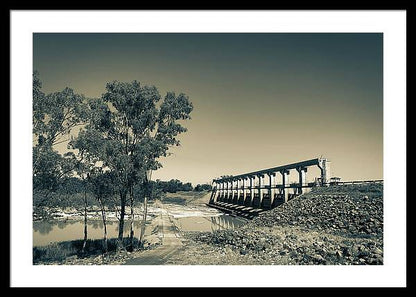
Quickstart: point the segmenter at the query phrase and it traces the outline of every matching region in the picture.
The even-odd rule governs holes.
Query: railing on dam
[[[383,184],[384,182],[384,180],[356,180],[354,181],[338,181],[330,182],[330,185],[356,185],[361,184],[359,185],[372,184]]]
[[[316,186],[328,186],[330,182],[330,161],[324,158],[313,159],[289,164],[233,176],[229,176],[218,178],[213,180],[213,188],[209,204],[223,207],[227,204],[241,206],[239,209],[246,207],[260,209],[271,209],[303,193],[305,188],[310,188]],[[309,183],[306,182],[306,174],[310,166],[316,166],[319,168],[320,176],[315,178],[315,182]],[[299,181],[289,183],[289,176],[291,171],[295,171]],[[281,183],[277,185],[276,180],[276,174],[281,174]],[[265,179],[267,175],[268,180]]]

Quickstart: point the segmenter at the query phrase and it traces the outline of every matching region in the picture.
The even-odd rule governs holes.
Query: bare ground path
[[[168,213],[162,209],[158,218],[157,217],[158,227],[158,235],[161,240],[162,245],[153,250],[146,251],[142,253],[137,257],[129,259],[123,264],[126,265],[162,265],[168,260],[175,254],[179,252],[182,245],[181,237],[178,229],[173,223],[171,218]]]

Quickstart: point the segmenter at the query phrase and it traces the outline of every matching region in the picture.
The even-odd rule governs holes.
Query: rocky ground
[[[181,238],[182,244],[175,253],[162,264],[171,265],[358,265],[383,265],[383,184],[377,184],[366,185],[333,186],[326,188],[317,188],[309,193],[300,196],[270,211],[265,212],[241,227],[233,230],[225,230],[210,232],[181,232]],[[147,251],[140,251],[130,252],[123,251],[105,256],[99,256],[84,258],[71,257],[62,262],[49,264],[105,265],[122,264],[131,259],[136,258]],[[157,249],[160,244],[156,237],[146,249]],[[207,200],[201,195],[198,200]]]
[[[337,186],[327,188],[318,188],[270,211],[264,213],[237,230],[224,230],[211,233],[186,233],[188,252],[194,259],[188,255],[183,261],[179,258],[170,260],[175,264],[249,264],[279,265],[294,264],[324,264],[328,265],[383,264],[383,188],[381,184],[365,185]]]

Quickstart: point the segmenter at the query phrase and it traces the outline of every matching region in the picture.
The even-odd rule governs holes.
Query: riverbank
[[[190,191],[188,192],[165,193],[158,199],[150,200],[148,204],[148,215],[152,216],[159,211],[159,207],[161,203],[166,204],[185,206],[192,210],[192,207],[197,207],[209,202],[210,192],[208,191],[202,191],[200,192]],[[66,207],[33,207],[33,221],[45,221],[82,220],[84,219],[84,208]],[[89,205],[87,208],[87,220],[102,220],[101,211],[100,207],[96,205]],[[112,222],[118,221],[118,209],[106,207],[106,220]],[[143,205],[137,207],[133,207],[133,212],[136,219],[142,219],[143,212],[144,210]],[[130,219],[131,210],[130,206],[126,206],[125,213],[125,219],[128,220]]]
[[[37,209],[33,211],[33,221],[63,221],[68,220],[79,221],[84,219],[84,209],[78,209],[70,207],[66,208],[56,207],[43,207],[42,210]],[[102,220],[102,216],[101,209],[97,206],[89,206],[87,209],[87,220]],[[118,211],[111,209],[106,209],[106,220],[112,222],[118,221]],[[135,219],[141,219],[143,212],[143,207],[135,207],[133,208]],[[131,212],[130,207],[127,206],[125,216],[126,219],[130,219],[130,214]],[[153,208],[148,209],[148,214],[152,215]]]
[[[115,243],[118,232],[118,219],[112,215],[107,222],[107,230],[109,241],[109,252],[103,255],[103,226],[100,214],[97,209],[89,209],[87,216],[88,241],[85,252],[81,253],[84,224],[82,212],[75,209],[62,209],[56,208],[49,210],[54,216],[54,220],[38,220],[33,222],[34,238],[33,263],[41,265],[100,265],[121,264],[129,259],[134,259],[145,253],[162,245],[162,241],[166,245],[166,237],[170,237],[172,230],[186,230],[190,229],[207,230],[214,228],[220,228],[221,223],[230,226],[230,221],[226,221],[218,211],[207,207],[204,203],[206,199],[207,193],[198,193],[194,195],[178,193],[169,195],[163,202],[159,200],[153,201],[149,204],[144,241],[144,248],[138,249],[136,244],[134,251],[121,250],[115,251]],[[141,213],[142,209],[134,209],[135,215],[134,232],[135,242],[140,234]],[[129,245],[130,223],[129,216],[127,216],[124,225],[125,246]],[[184,197],[179,204],[174,203],[179,198]]]
[[[98,240],[88,239],[84,250],[82,250],[83,240],[77,240],[57,242],[45,246],[35,247],[33,249],[33,264],[38,265],[93,265],[120,264],[124,262],[128,257],[144,251],[153,249],[159,245],[159,242],[154,242],[152,243],[145,241],[144,246],[139,248],[137,238],[133,238],[133,245],[134,251],[131,251],[131,242],[129,238],[123,238],[123,245],[125,248],[118,250],[117,247],[117,238],[111,238],[107,240],[107,252],[105,252],[102,238]]]
[[[162,204],[165,211],[159,213],[157,217],[164,213],[165,230],[175,230],[176,241],[181,243],[174,246],[163,246],[161,229],[157,220],[152,220],[152,227],[147,229],[146,240],[153,239],[146,250],[140,250],[130,253],[123,251],[106,257],[96,256],[85,259],[67,259],[58,264],[101,265],[123,264],[142,265],[154,264],[159,265],[383,265],[383,185],[354,185],[315,189],[311,192],[298,197],[245,223],[227,228],[220,228],[207,232],[187,231],[184,225],[178,224],[178,219],[186,210],[190,216],[199,212],[197,219],[201,213],[209,217],[212,210],[201,211],[203,206],[180,204]],[[224,216],[226,225],[231,226],[226,220],[228,216]],[[166,224],[168,218],[171,225]]]
[[[354,185],[323,188],[318,188],[311,192],[298,197],[277,208],[262,214],[240,228],[233,230],[222,230],[211,233],[186,233],[186,242],[187,254],[181,257],[172,258],[169,264],[182,265],[194,264],[211,265],[327,265],[383,265],[383,185]]]

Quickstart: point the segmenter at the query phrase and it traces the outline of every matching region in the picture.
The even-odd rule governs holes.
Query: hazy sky
[[[68,87],[88,97],[99,97],[105,90],[105,84],[111,80],[128,81],[137,80],[146,85],[155,85],[163,97],[169,91],[182,92],[188,95],[194,106],[190,121],[185,122],[188,132],[180,136],[181,146],[170,151],[174,154],[161,160],[163,168],[153,173],[153,177],[165,180],[175,178],[194,184],[208,182],[222,175],[234,175],[323,156],[331,160],[331,174],[346,180],[383,179],[383,34],[292,34],[224,34],[43,34],[33,34],[33,67],[40,72],[44,92],[49,93]]]

